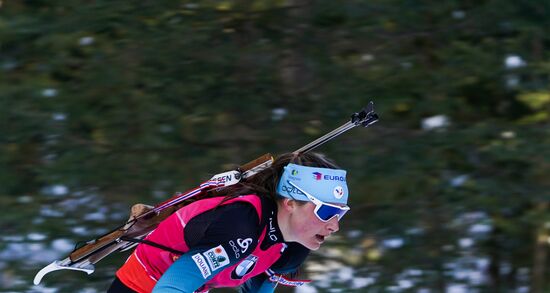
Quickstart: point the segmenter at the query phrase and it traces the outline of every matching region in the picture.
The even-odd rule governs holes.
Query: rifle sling
[[[186,253],[163,245],[158,243],[147,240],[134,238],[129,237],[125,236],[121,236],[123,237],[120,237],[120,240],[126,241],[134,243],[137,243],[149,245],[169,252],[180,255],[184,255],[182,254]]]

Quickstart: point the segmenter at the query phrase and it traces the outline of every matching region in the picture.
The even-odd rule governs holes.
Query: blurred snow
[[[24,237],[20,235],[5,235],[0,238],[3,242],[20,242],[24,240]]]
[[[469,230],[470,233],[480,234],[484,234],[489,232],[492,230],[492,226],[487,224],[475,224],[471,226]]]
[[[452,179],[451,180],[450,185],[453,187],[459,187],[463,185],[469,178],[469,176],[464,174],[462,175],[457,176]]]
[[[327,260],[329,261],[325,261],[322,263],[312,261],[307,264],[308,268],[309,271],[318,272],[325,272],[334,271],[339,269],[344,266],[339,262],[331,260]]]
[[[362,235],[362,231],[358,230],[351,230],[347,232],[347,237],[352,238],[356,238],[361,236]]]
[[[33,200],[32,196],[26,195],[22,196],[21,196],[17,198],[17,202],[20,203],[31,203]]]
[[[64,121],[66,118],[66,114],[62,113],[56,113],[52,114],[52,119],[56,121]]]
[[[53,217],[57,218],[65,216],[64,215],[64,213],[60,211],[52,209],[51,207],[47,206],[42,206],[40,209],[40,215],[46,217]]]
[[[374,60],[374,55],[370,54],[363,54],[361,57],[361,61],[365,62],[369,62]]]
[[[89,213],[84,216],[84,220],[87,221],[105,221],[106,219],[106,214],[100,211],[99,212],[95,212]]]
[[[72,233],[83,236],[86,235],[90,234],[89,233],[86,228],[87,227],[81,226],[76,226],[78,227],[73,227],[71,230]]]
[[[19,261],[24,260],[28,262],[44,261],[48,261],[55,258],[58,254],[53,254],[52,251],[48,250],[43,243],[8,243],[4,250],[0,251],[0,258],[4,261]]]
[[[41,93],[43,97],[53,97],[57,96],[58,92],[56,89],[50,88],[45,88],[47,89],[43,89]]]
[[[370,277],[362,278],[364,277],[357,277],[353,279],[351,285],[351,289],[358,289],[363,288],[375,283],[375,279]]]
[[[398,286],[403,289],[408,289],[414,286],[414,283],[412,281],[405,279],[401,279],[403,280],[398,280]]]
[[[71,251],[74,249],[75,245],[72,240],[60,238],[62,239],[55,239],[52,243],[52,248],[57,251],[62,253],[66,253]]]
[[[458,243],[461,248],[467,248],[471,247],[474,243],[473,239],[469,238],[462,238],[460,239],[459,239]]]
[[[423,275],[423,271],[418,269],[406,269],[403,274],[407,276],[418,277]]]
[[[486,271],[488,268],[490,263],[488,258],[477,258],[476,261],[476,266],[478,270],[482,271]]]
[[[49,293],[55,293],[59,291],[59,289],[58,288],[54,288],[46,287],[42,284],[40,284],[32,287],[32,291],[31,292]]]
[[[78,43],[82,46],[86,46],[90,45],[94,43],[94,38],[89,36],[84,37],[80,38]]]
[[[422,120],[421,125],[422,129],[425,130],[433,130],[446,127],[450,124],[449,118],[447,116],[443,115],[437,115],[429,117],[428,117]]]
[[[501,132],[501,137],[507,139],[511,139],[516,137],[516,135],[514,131],[505,131]]]
[[[507,55],[504,62],[506,67],[510,69],[517,68],[521,67],[526,65],[526,63],[520,56],[514,55]]]
[[[40,241],[46,239],[46,235],[45,234],[37,233],[29,233],[26,238],[32,241]]]
[[[48,186],[42,189],[42,191],[45,195],[56,196],[61,196],[65,195],[69,193],[69,190],[67,186],[59,184],[55,185]]]
[[[404,244],[404,240],[401,238],[391,238],[383,241],[383,243],[384,247],[393,249],[402,247]]]
[[[467,287],[465,285],[461,284],[449,284],[446,289],[446,293],[465,293],[469,292]]]
[[[288,110],[284,108],[276,108],[272,109],[272,114],[271,119],[274,121],[279,121],[283,119],[288,113]]]
[[[341,269],[336,272],[337,277],[339,281],[348,281],[353,279],[354,271],[352,268],[348,267],[342,267]]]
[[[406,232],[407,235],[422,235],[424,233],[424,229],[419,227],[414,227],[407,229]]]

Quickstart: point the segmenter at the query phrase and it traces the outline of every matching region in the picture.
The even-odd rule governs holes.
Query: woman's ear
[[[289,212],[293,210],[296,204],[296,201],[288,198],[284,198],[282,201],[282,207],[284,210]]]

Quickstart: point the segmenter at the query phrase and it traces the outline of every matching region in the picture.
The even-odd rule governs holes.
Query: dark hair
[[[265,196],[276,202],[280,198],[276,193],[277,185],[286,165],[293,163],[299,165],[334,169],[338,169],[338,166],[331,160],[319,153],[307,153],[301,154],[285,153],[275,159],[271,166],[248,178],[233,186],[229,186],[221,191],[217,196],[226,196],[225,201],[240,195],[251,194],[255,194],[259,196]]]
[[[336,169],[340,169],[334,162],[322,154],[310,152],[301,154],[287,153],[281,155],[275,159],[271,166],[248,178],[244,179],[237,184],[226,187],[199,197],[195,199],[190,199],[188,203],[198,200],[212,197],[225,196],[224,202],[240,195],[255,194],[259,196],[266,197],[275,202],[282,197],[277,196],[276,190],[279,180],[282,175],[285,166],[291,163],[304,166]]]

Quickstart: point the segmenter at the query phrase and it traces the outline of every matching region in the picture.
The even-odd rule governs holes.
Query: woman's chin
[[[322,244],[315,239],[314,239],[309,241],[305,244],[301,244],[303,245],[310,250],[312,250],[314,251],[319,249],[321,245]]]

